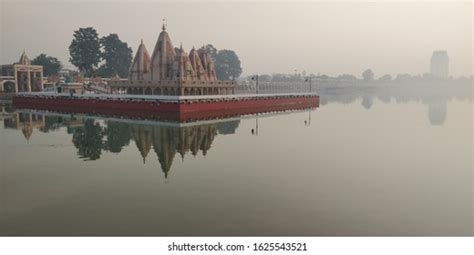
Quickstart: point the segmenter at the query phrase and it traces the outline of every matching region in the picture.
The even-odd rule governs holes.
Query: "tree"
[[[362,101],[361,103],[364,108],[369,109],[372,107],[373,103],[373,98],[370,96],[364,96],[362,97]]]
[[[100,46],[100,42],[97,33],[95,29],[91,27],[85,28],[78,28],[80,29],[74,32],[73,37],[74,37],[69,47],[70,57],[70,62],[78,68],[81,72],[85,72],[86,74],[91,75],[97,66],[100,61],[101,57]]]
[[[84,124],[84,127],[74,130],[72,141],[74,145],[78,150],[79,157],[85,160],[96,160],[100,158],[102,152],[103,146],[103,141],[104,133],[102,127],[92,119],[87,119]]]
[[[44,76],[48,76],[56,74],[58,74],[62,67],[61,63],[58,59],[54,57],[48,56],[45,54],[40,54],[40,55],[33,59],[32,62],[33,65],[39,65],[43,66],[43,74]]]
[[[117,34],[111,34],[101,38],[100,43],[103,50],[100,57],[106,62],[97,70],[96,74],[105,77],[111,77],[117,75],[121,77],[127,77],[128,73],[132,60],[132,50],[127,43],[120,40]]]
[[[234,51],[225,49],[223,50],[219,50],[211,44],[209,44],[200,48],[198,51],[201,52],[206,49],[208,53],[214,61],[216,71],[216,75],[219,80],[228,80],[238,78],[242,72],[241,64],[239,59],[237,55]]]
[[[406,73],[402,74],[397,74],[396,79],[395,77],[395,81],[409,81],[413,79],[411,75]]]
[[[259,75],[258,79],[260,80],[258,81],[267,82],[268,82],[272,80],[272,76],[267,74],[262,74],[260,75]]]
[[[353,75],[349,74],[341,74],[343,75],[339,75],[337,78],[338,80],[349,81],[354,82],[352,81],[357,81],[357,77]]]
[[[390,74],[386,74],[382,76],[379,78],[379,81],[390,81],[392,80],[392,76]]]
[[[209,45],[206,45],[200,48],[199,51],[203,51],[205,48],[215,63],[216,59],[216,57],[218,52],[217,48],[216,48],[211,44],[207,44]]]
[[[272,81],[289,81],[292,79],[286,74],[276,73],[272,75]]]
[[[129,144],[130,138],[130,125],[125,123],[117,122],[109,121],[111,122],[107,122],[107,127],[105,131],[107,138],[104,143],[104,149],[112,152],[117,153],[121,152],[123,147]]]
[[[225,49],[223,50],[219,50],[216,56],[216,75],[219,80],[229,80],[234,79],[239,77],[242,72],[241,63],[237,55],[234,51]]]
[[[374,74],[372,70],[370,69],[365,70],[362,74],[362,78],[363,76],[364,81],[372,81],[374,78]]]

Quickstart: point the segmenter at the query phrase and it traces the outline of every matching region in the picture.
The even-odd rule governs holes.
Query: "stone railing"
[[[173,80],[153,81],[147,80],[133,81],[125,80],[127,81],[120,80],[116,81],[109,81],[108,84],[112,87],[155,87],[166,86],[171,87],[186,86],[209,87],[217,87],[221,86],[224,87],[228,87],[235,86],[237,82],[228,80],[220,81],[222,80],[214,81],[185,81]]]

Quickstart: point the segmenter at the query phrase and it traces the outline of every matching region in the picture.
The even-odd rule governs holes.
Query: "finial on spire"
[[[141,39],[141,44],[143,44],[143,39]]]
[[[163,21],[162,30],[165,31],[166,29],[166,19],[161,20]]]

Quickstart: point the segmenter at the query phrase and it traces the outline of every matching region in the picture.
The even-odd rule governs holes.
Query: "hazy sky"
[[[161,29],[162,19],[166,18],[170,35],[175,47],[182,43],[188,53],[192,45],[199,47],[206,43],[214,44],[218,49],[228,48],[236,51],[241,60],[244,74],[257,73],[291,73],[295,70],[332,75],[344,73],[359,75],[365,69],[372,68],[376,75],[403,73],[421,74],[428,71],[430,58],[433,50],[447,50],[450,57],[450,74],[456,76],[473,74],[473,6],[471,2],[395,2],[373,3],[360,1],[340,2],[317,2],[227,1],[90,1],[18,1],[0,0],[1,17],[0,30],[0,64],[16,62],[24,49],[31,58],[43,52],[59,58],[65,65],[70,67],[68,47],[72,39],[73,31],[80,27],[93,26],[101,36],[115,33],[135,51],[142,37],[150,55]]]

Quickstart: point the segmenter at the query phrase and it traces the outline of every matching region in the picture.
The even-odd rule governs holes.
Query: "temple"
[[[31,61],[28,57],[25,52],[23,52],[18,62],[13,64],[0,66],[0,93],[34,92],[38,92],[43,91],[44,87],[43,82],[43,66],[39,65],[32,65]]]
[[[179,49],[174,47],[164,24],[161,31],[151,56],[151,58],[142,40],[134,57],[129,73],[128,81],[120,80],[110,82],[111,87],[115,92],[131,94],[154,95],[219,95],[234,94],[235,85],[235,81],[222,81],[217,79],[214,61],[204,46],[201,50],[192,49],[189,54],[185,52],[181,44]]]

